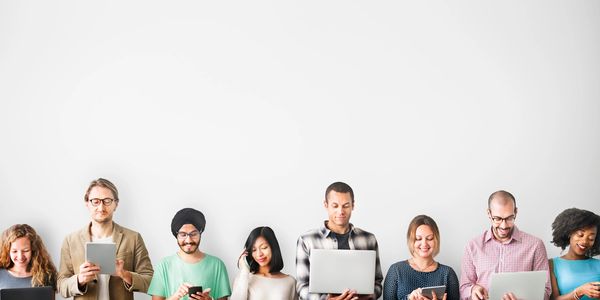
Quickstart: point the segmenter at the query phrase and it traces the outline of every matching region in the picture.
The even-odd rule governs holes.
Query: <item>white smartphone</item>
[[[440,286],[422,287],[422,295],[430,299],[434,298],[433,297],[433,293],[435,293],[436,297],[441,300],[442,299],[446,289],[446,288],[447,287],[444,285]]]

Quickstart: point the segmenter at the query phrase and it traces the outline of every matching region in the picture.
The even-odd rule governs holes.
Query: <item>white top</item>
[[[231,300],[296,300],[298,299],[296,291],[296,281],[292,276],[286,275],[283,277],[267,277],[260,275],[250,273],[249,268],[244,258],[244,262],[240,261],[240,272],[234,281]]]
[[[100,300],[110,300],[109,291],[109,285],[110,275],[108,274],[98,274],[97,279],[98,277],[98,295],[97,299]],[[112,235],[108,237],[104,238],[96,238],[92,237],[92,241],[94,242],[105,243],[113,243]]]

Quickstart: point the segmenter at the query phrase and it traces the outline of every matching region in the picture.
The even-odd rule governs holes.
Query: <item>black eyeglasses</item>
[[[497,224],[501,224],[504,221],[506,221],[506,223],[510,223],[514,222],[514,221],[516,217],[515,215],[511,215],[509,216],[504,218],[497,216],[491,216],[492,221]]]
[[[190,237],[192,239],[200,235],[201,232],[197,230],[193,230],[195,231],[187,232],[182,232],[184,231],[177,232],[177,238],[183,240],[184,240],[188,237]]]
[[[101,199],[97,198],[93,198],[88,200],[92,205],[92,206],[96,207],[100,205],[101,203],[105,206],[110,206],[115,200],[111,198],[107,198]]]

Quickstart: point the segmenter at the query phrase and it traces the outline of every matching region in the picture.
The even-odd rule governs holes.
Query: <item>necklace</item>
[[[411,263],[418,271],[423,272],[429,268],[433,265],[435,264],[435,260],[432,259],[431,262],[427,263],[424,267],[420,267],[413,258],[412,260],[411,258]]]

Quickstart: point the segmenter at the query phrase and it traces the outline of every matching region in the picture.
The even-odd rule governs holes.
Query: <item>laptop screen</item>
[[[4,289],[0,290],[0,300],[55,300],[55,294],[54,290],[50,287],[31,287],[29,288],[12,288]]]

